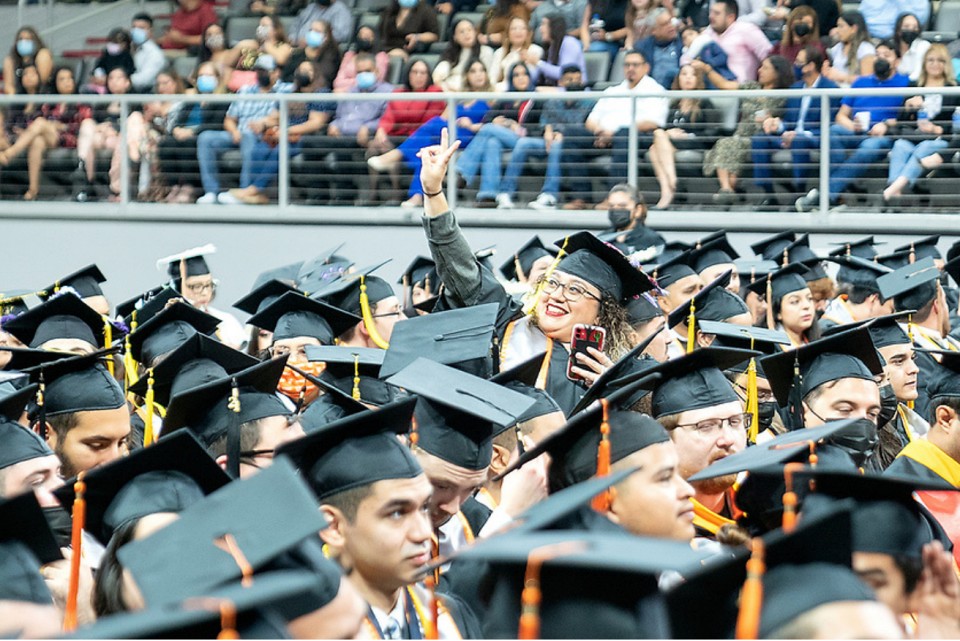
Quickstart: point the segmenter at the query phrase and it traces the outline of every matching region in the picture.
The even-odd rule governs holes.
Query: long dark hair
[[[546,57],[546,61],[551,64],[557,64],[559,60],[559,52],[567,31],[567,25],[564,17],[560,15],[553,15],[547,17],[550,42]]]
[[[907,17],[913,17],[922,31],[923,26],[920,22],[919,18],[914,14],[909,12],[906,12],[899,14],[896,21],[893,36],[893,40],[896,44],[898,53],[900,52],[900,48],[904,43],[902,39],[903,24]]]
[[[858,52],[860,44],[865,41],[870,42],[870,33],[864,18],[862,14],[858,11],[849,11],[841,14],[838,19],[842,20],[850,26],[856,28],[856,33],[851,41],[845,46],[849,46],[847,57],[847,68],[849,72],[859,76],[860,70],[860,65],[858,56]]]
[[[79,87],[74,69],[68,66],[60,66],[55,68],[51,80],[51,91],[60,95],[75,95],[79,93]],[[56,80],[59,74],[64,71],[69,72],[74,82],[74,91],[68,94],[60,94],[60,93],[57,87]]]
[[[432,77],[432,70],[430,65],[422,58],[414,58],[406,67],[403,76],[403,84],[407,92],[413,92],[418,90],[413,88],[410,79],[410,72],[415,65],[419,63],[424,65],[427,70],[427,89],[433,84]]]
[[[46,46],[36,30],[30,26],[22,26],[17,30],[15,39],[9,53],[14,63],[14,68],[20,68],[23,63],[23,58],[17,50],[17,42],[21,33],[27,33],[35,44],[35,49],[34,54],[29,58],[35,59],[40,50],[46,48]]]
[[[216,22],[207,25],[202,31],[197,60],[198,65],[211,59],[214,52],[206,45],[209,31],[213,27],[219,27],[221,31],[221,35],[224,40],[224,49],[229,49],[226,39],[226,35],[222,25]]]
[[[785,57],[778,55],[772,55],[767,58],[773,67],[776,73],[776,79],[774,89],[785,89],[790,87],[794,81],[795,77],[792,65]]]
[[[455,38],[451,35],[450,40],[448,45],[442,53],[439,60],[449,62],[453,67],[459,63],[463,49],[461,45],[456,42]],[[475,38],[475,42],[471,50],[470,58],[478,58],[480,55],[481,45],[478,38]],[[478,31],[472,20],[464,18],[456,21],[450,33],[455,34],[457,27],[462,23],[466,22],[474,27],[475,32],[479,32]]]
[[[124,612],[129,610],[123,599],[123,567],[118,558],[118,550],[132,540],[139,520],[135,519],[120,526],[113,534],[101,559],[95,580],[92,600],[95,613],[99,617]]]

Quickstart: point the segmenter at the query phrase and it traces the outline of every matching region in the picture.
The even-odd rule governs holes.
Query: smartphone
[[[590,356],[587,347],[592,347],[602,352],[604,345],[606,331],[603,327],[583,324],[576,324],[573,328],[571,341],[570,354],[567,366],[567,370],[566,374],[568,379],[576,381],[584,380],[583,378],[572,371],[574,367],[580,365],[576,358],[578,353],[583,353]]]

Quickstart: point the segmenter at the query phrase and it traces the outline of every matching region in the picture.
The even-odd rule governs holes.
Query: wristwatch
[[[606,42],[611,42],[612,40],[612,36],[608,31],[606,34],[605,32],[604,38]]]

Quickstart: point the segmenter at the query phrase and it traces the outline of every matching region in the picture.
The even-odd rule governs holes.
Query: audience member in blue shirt
[[[858,4],[858,9],[865,19],[871,35],[876,38],[891,38],[894,34],[895,25],[898,17],[904,13],[911,13],[917,17],[923,30],[929,21],[931,10],[930,0],[863,0]]]
[[[683,43],[670,11],[662,7],[653,10],[647,18],[652,24],[650,35],[646,36],[636,43],[635,50],[641,52],[650,66],[649,75],[663,87],[671,87],[680,67],[680,59],[683,49]]]

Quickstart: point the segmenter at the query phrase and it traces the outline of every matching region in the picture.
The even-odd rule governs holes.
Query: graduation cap
[[[321,429],[326,425],[346,417],[355,415],[369,410],[363,403],[353,398],[351,394],[343,391],[331,383],[321,378],[307,377],[325,392],[308,405],[306,409],[299,416],[300,423],[305,433],[310,434]]]
[[[301,473],[320,502],[342,492],[384,480],[414,478],[424,473],[409,448],[396,437],[409,431],[416,401],[413,397],[391,403],[376,411],[367,411],[333,422],[306,436],[283,445],[275,451],[277,456],[289,458]],[[375,461],[376,465],[359,465],[357,461]]]
[[[832,242],[831,245],[839,246],[838,248],[829,252],[829,256],[834,257],[856,257],[873,262],[873,259],[879,255],[875,248],[886,243],[876,241],[872,235],[852,242]]]
[[[158,269],[165,270],[170,279],[181,279],[186,277],[210,274],[210,269],[204,257],[216,252],[216,247],[210,243],[202,246],[193,248],[168,256],[158,259],[156,263]]]
[[[8,415],[5,420],[0,421],[0,442],[4,443],[0,453],[0,471],[21,462],[33,459],[50,456],[54,453],[36,433],[18,423]],[[31,395],[35,394],[36,386],[25,388]]]
[[[255,315],[270,305],[283,295],[289,292],[299,292],[293,285],[278,279],[269,279],[258,285],[249,293],[234,303],[233,307],[251,315]]]
[[[873,344],[878,350],[883,347],[904,344],[911,345],[912,341],[901,325],[901,321],[906,323],[915,311],[909,310],[893,314],[877,317],[863,321],[830,328],[824,331],[824,336],[828,336],[857,327],[864,327],[868,328]]]
[[[905,266],[911,263],[909,251],[899,251],[877,256],[874,260],[885,266],[895,270]]]
[[[153,289],[140,295],[136,298],[126,301],[117,307],[117,313],[123,317],[123,323],[133,331],[151,319],[166,308],[169,301],[182,298],[179,289],[179,284],[172,286],[168,284]]]
[[[940,235],[932,235],[903,245],[895,249],[895,252],[906,252],[909,257],[908,261],[911,263],[927,258],[936,259],[942,259],[942,256],[937,247],[941,237]]]
[[[46,417],[78,412],[116,409],[123,406],[126,402],[122,388],[101,363],[108,351],[100,351],[91,354],[60,359],[53,362],[39,365],[29,370],[30,380],[41,384],[43,399],[42,410]]]
[[[496,252],[496,244],[488,247],[482,248],[474,252],[474,256],[479,266],[486,269],[492,273],[496,270],[493,264],[492,259]]]
[[[687,251],[693,247],[691,244],[675,240],[667,241],[658,255],[658,259],[662,262],[665,262]]]
[[[230,483],[184,510],[178,520],[143,540],[130,542],[118,550],[118,559],[132,575],[144,598],[147,607],[162,607],[243,577],[252,577],[253,584],[258,583],[254,574],[270,561],[327,526],[310,491],[288,460],[277,458],[270,466],[249,478]]]
[[[10,355],[10,359],[5,367],[3,371],[8,371],[10,372],[29,369],[39,365],[52,362],[73,356],[74,354],[68,353],[29,348],[18,348],[14,347],[0,346],[0,352],[6,353]]]
[[[0,380],[0,421],[5,420],[15,423],[19,420],[28,402],[35,397],[38,385],[26,385],[22,387],[16,387],[13,382],[22,378],[26,380],[26,374],[19,373],[6,380]],[[0,468],[5,467],[10,464],[4,465],[0,464]]]
[[[921,350],[938,360],[938,366],[929,371],[924,372],[926,392],[931,400],[931,406],[935,409],[938,399],[960,397],[960,353],[946,350]]]
[[[687,302],[679,306],[668,314],[667,324],[671,329],[682,323],[687,323],[689,335],[693,337],[693,343],[688,336],[688,349],[692,350],[695,345],[695,330],[690,329],[691,319],[694,329],[701,320],[716,321],[725,321],[731,318],[745,314],[749,314],[749,309],[741,298],[726,289],[731,279],[732,271],[727,271],[718,278],[704,287]]]
[[[336,337],[363,319],[321,301],[315,300],[296,292],[288,292],[248,319],[249,324],[273,332],[275,341],[298,337],[312,337],[326,344],[331,344]]]
[[[662,327],[635,346],[598,377],[576,404],[569,416],[573,416],[591,405],[594,401],[603,396],[607,397],[623,387],[629,382],[636,380],[635,376],[660,364],[655,359],[643,357],[643,352],[656,337],[659,332],[668,330]],[[622,399],[618,406],[625,409],[631,406],[641,397],[647,394],[650,390],[641,390],[640,396],[617,397]]]
[[[219,319],[184,302],[177,302],[168,306],[141,325],[129,335],[129,353],[135,360],[148,366],[152,366],[158,358],[173,351],[196,333],[212,336],[220,323]]]
[[[106,282],[106,278],[95,264],[91,264],[64,277],[59,279],[54,283],[46,287],[39,295],[42,300],[47,300],[62,289],[68,287],[74,290],[79,298],[88,298],[104,295],[100,284]]]
[[[391,261],[387,260],[364,268],[348,274],[344,274],[321,289],[312,293],[311,298],[322,299],[337,307],[358,316],[362,316],[364,306],[361,299],[361,293],[365,294],[367,298],[367,306],[377,303],[385,299],[396,295],[391,285],[384,279],[372,274]]]
[[[871,381],[883,373],[883,368],[868,329],[864,327],[837,333],[791,350],[767,356],[760,361],[778,403],[783,407],[795,405],[794,411],[800,412],[800,402],[814,389],[825,383],[846,378],[857,378]]]
[[[706,320],[699,320],[699,326],[702,333],[716,337],[712,345],[716,347],[724,347],[758,351],[767,354],[774,354],[781,351],[781,345],[792,346],[789,336],[784,331]],[[738,364],[729,369],[736,368]]]
[[[790,264],[799,264],[804,266],[808,269],[803,276],[806,282],[810,282],[828,277],[823,267],[822,263],[824,259],[813,252],[809,246],[809,234],[803,234],[790,244],[783,248],[780,263],[784,267]]]
[[[806,276],[808,269],[800,263],[794,263],[781,268],[767,275],[748,284],[747,289],[767,299],[767,326],[772,329],[774,324],[773,309],[775,302],[779,302],[788,294],[808,288]]]
[[[657,303],[649,298],[648,294],[642,294],[631,299],[626,303],[625,308],[627,315],[627,321],[632,327],[636,327],[652,320],[663,316],[663,312]]]
[[[779,267],[777,263],[773,261],[762,259],[748,258],[746,259],[738,259],[733,262],[737,270],[741,277],[741,291],[745,288],[746,284],[764,277],[768,274],[777,270]]]
[[[956,284],[960,285],[960,255],[947,261],[943,267],[943,271],[950,275],[954,282]]]
[[[881,296],[886,300],[893,299],[896,311],[908,309],[921,309],[932,301],[937,295],[937,285],[940,275],[940,271],[936,266],[933,258],[927,257],[902,267],[877,279]]]
[[[696,246],[688,252],[687,257],[688,262],[696,272],[700,273],[709,268],[717,265],[734,264],[735,259],[739,258],[739,254],[729,242],[726,233],[721,231],[707,238],[697,242]]]
[[[855,256],[840,255],[826,259],[840,265],[837,274],[837,282],[846,283],[865,290],[879,293],[878,278],[893,271],[888,267],[876,262]]]
[[[492,382],[423,358],[419,358],[386,381],[419,396],[415,414],[416,426],[416,447],[451,464],[471,470],[481,470],[489,466],[492,454],[492,436],[496,428],[515,424],[534,403],[533,399]]]
[[[18,542],[26,546],[41,564],[46,564],[63,558],[59,547],[34,492],[29,491],[4,500],[0,500],[0,544]],[[6,581],[0,581],[0,586],[4,585]]]
[[[381,378],[392,376],[421,356],[484,378],[493,372],[492,344],[499,307],[494,302],[411,318],[394,326],[390,346],[386,353],[380,373]]]
[[[541,258],[548,257],[554,258],[557,254],[557,249],[545,246],[538,236],[534,236],[512,254],[510,258],[499,267],[500,272],[509,281],[527,280],[534,263]]]
[[[377,348],[364,348],[349,346],[306,346],[307,360],[313,362],[324,362],[326,366],[321,377],[343,392],[350,395],[353,399],[378,406],[388,403],[396,398],[396,390],[378,378],[385,355],[385,351]]]
[[[546,352],[541,352],[529,358],[508,369],[503,370],[489,379],[493,382],[502,385],[512,382],[521,383],[530,387],[535,387],[543,366]]]
[[[440,281],[436,271],[436,263],[432,259],[421,256],[417,256],[413,260],[403,271],[401,277],[396,283],[402,284],[404,288],[420,286],[431,293],[436,293],[439,287]]]
[[[589,232],[583,231],[554,242],[562,250],[563,256],[557,265],[556,270],[581,278],[618,302],[624,303],[634,296],[653,289],[653,285],[647,275],[631,264],[625,255],[611,245],[605,243]]]
[[[31,290],[17,289],[13,290],[0,291],[0,317],[11,315],[18,315],[26,311],[32,307],[31,301],[39,301],[37,293]]]
[[[295,283],[302,267],[304,263],[302,261],[270,269],[260,273],[255,279],[252,288],[253,291],[270,280],[277,280],[291,284]]]
[[[41,574],[41,564],[28,547],[20,541],[8,541],[0,543],[0,600],[7,601],[36,603],[42,605],[53,605],[53,598]]]
[[[313,292],[322,287],[328,282],[336,278],[345,271],[352,263],[343,257],[337,256],[337,252],[346,244],[341,243],[336,246],[325,250],[316,256],[301,263],[296,275],[295,284],[301,291]]]
[[[667,288],[682,279],[691,276],[696,276],[699,274],[689,265],[686,253],[680,253],[673,256],[648,269],[649,274],[660,288]]]
[[[55,339],[77,339],[85,341],[95,348],[105,346],[106,338],[105,326],[108,322],[73,293],[65,292],[29,310],[4,324],[3,329],[18,339],[21,343],[35,348]]]
[[[750,245],[751,250],[757,255],[762,257],[763,259],[773,261],[779,264],[782,262],[782,258],[783,250],[796,240],[796,236],[794,232],[790,231],[786,231],[767,238]]]
[[[231,479],[212,458],[192,434],[181,430],[151,446],[143,448],[103,466],[89,471],[84,478],[86,486],[84,497],[86,501],[85,529],[106,546],[115,531],[124,525],[150,514],[165,512],[178,513],[227,484]],[[54,492],[62,505],[73,505],[76,495],[72,479]]]

